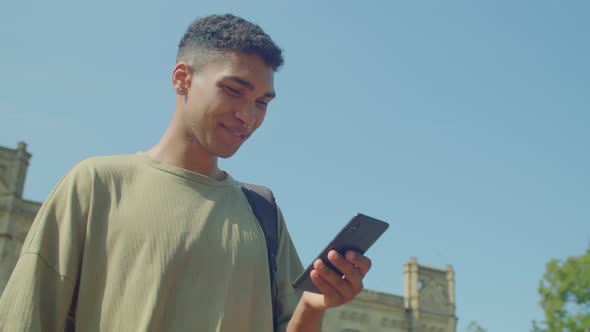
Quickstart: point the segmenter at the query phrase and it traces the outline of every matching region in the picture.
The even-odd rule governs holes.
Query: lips
[[[234,127],[227,126],[221,123],[221,127],[228,133],[235,138],[241,141],[244,141],[249,135],[249,131],[244,128],[240,126],[241,127],[232,126]]]

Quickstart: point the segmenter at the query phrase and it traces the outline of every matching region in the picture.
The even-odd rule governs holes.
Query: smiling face
[[[232,156],[263,122],[267,109],[267,105],[275,97],[274,86],[274,69],[269,66],[257,55],[243,54],[232,52],[226,52],[215,61],[210,61],[197,70],[193,70],[184,63],[178,63],[174,70],[173,77],[174,86],[181,91],[177,105],[177,112],[180,112],[180,125],[186,136],[198,153],[210,158],[220,157],[225,158]]]

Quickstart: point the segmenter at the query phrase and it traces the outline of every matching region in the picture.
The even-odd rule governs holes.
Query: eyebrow
[[[236,76],[225,76],[224,75],[223,80],[231,80],[237,83],[250,90],[254,90],[255,89],[254,84],[248,81]],[[271,98],[275,98],[277,94],[273,91],[270,92],[268,92],[263,96],[266,97]]]

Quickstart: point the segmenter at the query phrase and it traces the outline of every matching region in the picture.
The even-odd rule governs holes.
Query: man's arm
[[[62,331],[65,323],[73,295],[81,260],[85,236],[85,228],[91,193],[89,182],[92,178],[85,167],[77,164],[60,182],[54,189],[39,211],[27,235],[19,258],[0,300],[0,331]]]
[[[69,280],[55,271],[42,257],[32,253],[24,253],[19,259],[8,283],[0,299],[0,331],[59,331],[63,330],[73,293],[75,281]]]
[[[342,277],[335,272],[319,259],[314,262],[314,268],[310,273],[311,279],[322,294],[316,294],[309,292],[304,292],[299,302],[286,330],[288,332],[292,332],[303,331],[307,332],[314,331],[320,331],[322,319],[325,310],[342,305],[350,301],[363,290],[363,284],[362,280],[371,267],[371,263],[370,259],[363,255],[352,251],[347,251],[344,257],[333,250],[328,254],[328,258],[334,266],[344,273]]]

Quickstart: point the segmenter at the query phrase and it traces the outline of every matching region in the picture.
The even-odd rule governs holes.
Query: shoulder
[[[102,171],[107,172],[115,170],[120,170],[135,167],[142,163],[141,162],[138,156],[134,154],[128,154],[124,155],[96,156],[81,160],[75,167],[90,170]]]
[[[256,194],[261,196],[270,203],[274,205],[276,204],[273,192],[269,188],[265,186],[248,183],[237,181],[235,182],[241,187],[249,191],[256,193]]]
[[[128,172],[140,166],[141,162],[137,155],[129,154],[127,155],[97,156],[84,159],[78,162],[70,171],[73,175],[104,175],[115,174],[124,172]]]
[[[57,186],[65,186],[84,187],[91,186],[95,183],[97,179],[104,179],[120,177],[128,173],[132,173],[142,162],[134,155],[114,155],[112,156],[100,156],[92,157],[81,160],[77,163],[62,177]]]

